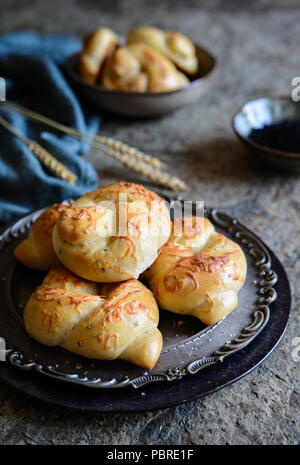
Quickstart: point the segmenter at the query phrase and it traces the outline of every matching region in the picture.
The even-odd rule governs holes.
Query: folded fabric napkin
[[[1,111],[0,102],[0,114],[19,132],[40,144],[79,177],[74,186],[58,178],[45,168],[25,144],[0,126],[0,222],[6,222],[35,209],[69,198],[76,197],[89,190],[96,188],[98,184],[98,177],[93,167],[83,159],[82,155],[88,150],[88,145],[70,136],[28,120],[19,115],[9,115]],[[61,65],[68,57],[80,49],[80,42],[70,36],[40,36],[33,32],[10,33],[0,39],[0,76],[6,80],[6,98],[38,112],[61,123],[93,136],[98,130],[100,119],[84,111],[63,73]]]

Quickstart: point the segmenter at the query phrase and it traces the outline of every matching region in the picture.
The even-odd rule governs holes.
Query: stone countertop
[[[122,34],[133,27],[150,22],[158,27],[178,29],[213,52],[218,60],[218,71],[213,84],[201,100],[169,116],[154,120],[129,119],[107,115],[103,116],[102,133],[132,144],[165,160],[174,174],[178,173],[190,186],[185,198],[204,201],[207,205],[217,207],[236,217],[261,237],[276,253],[286,268],[291,283],[293,295],[293,309],[288,330],[276,351],[257,369],[241,380],[226,388],[203,399],[172,408],[140,414],[82,414],[42,405],[24,399],[0,385],[0,444],[265,444],[299,444],[299,372],[300,362],[292,361],[293,339],[300,336],[299,321],[300,235],[300,176],[280,173],[257,166],[234,135],[231,126],[231,118],[236,109],[246,100],[259,95],[272,94],[291,94],[291,78],[299,75],[299,50],[300,22],[295,19],[300,13],[300,6],[297,0],[255,1],[239,9],[239,1],[150,1],[144,0],[124,1],[70,0],[62,8],[59,0],[33,2],[1,0],[0,33],[31,28],[43,33],[70,33],[80,37],[97,26],[108,26]],[[98,170],[102,182],[120,179],[145,182],[104,155],[92,151],[88,157]]]

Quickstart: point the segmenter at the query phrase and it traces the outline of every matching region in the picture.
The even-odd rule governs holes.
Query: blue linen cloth
[[[74,186],[58,178],[45,168],[25,144],[0,126],[0,222],[7,222],[18,216],[23,215],[35,209],[69,198],[73,198],[97,187],[98,177],[93,167],[83,159],[83,155],[88,149],[88,145],[70,136],[46,126],[26,119],[19,115],[9,115],[1,111],[0,102],[0,113],[17,131],[39,143],[79,177]],[[81,46],[79,41],[69,36],[40,36],[32,31],[7,34],[0,39],[0,76],[6,80],[6,98],[51,118],[61,123],[93,136],[99,129],[100,118],[83,109],[64,75],[60,65],[72,54],[80,50]]]

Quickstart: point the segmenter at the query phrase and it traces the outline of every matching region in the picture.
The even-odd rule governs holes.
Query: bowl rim
[[[259,96],[255,98],[250,99],[243,103],[236,111],[233,115],[231,119],[231,124],[234,132],[242,141],[251,146],[257,150],[271,154],[277,157],[282,157],[286,159],[300,159],[300,153],[283,151],[271,148],[253,141],[249,136],[245,136],[240,133],[236,126],[235,122],[238,115],[240,114],[247,104],[252,103],[256,101],[264,99],[267,100],[286,100],[295,104],[298,102],[291,101],[291,97],[286,95],[270,96],[262,95],[264,96]]]
[[[81,84],[92,90],[96,92],[119,96],[151,97],[159,97],[164,96],[173,95],[177,93],[189,91],[194,88],[197,87],[207,80],[212,77],[216,70],[217,66],[217,60],[215,56],[208,50],[198,44],[194,43],[195,48],[202,52],[212,61],[212,65],[211,69],[202,76],[191,81],[188,84],[181,88],[168,91],[158,92],[141,92],[131,91],[111,90],[96,86],[85,81],[74,71],[73,66],[74,62],[80,55],[81,51],[76,52],[67,58],[63,64],[63,67],[71,77]]]

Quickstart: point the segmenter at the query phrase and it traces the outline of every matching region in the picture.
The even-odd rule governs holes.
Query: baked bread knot
[[[159,319],[159,311],[155,300],[151,292],[141,283],[134,279],[121,283],[98,286],[94,283],[79,278],[63,268],[56,268],[49,271],[42,284],[34,291],[25,307],[24,314],[24,322],[27,333],[40,343],[50,346],[58,346],[87,358],[106,360],[122,359],[150,370],[155,364],[160,354],[162,346],[162,336],[157,327]]]
[[[118,42],[118,37],[114,32],[107,28],[98,28],[86,37],[84,41],[84,47],[80,55],[79,62],[79,71],[82,78],[87,82],[94,85],[97,81],[101,70],[102,65],[107,57],[111,55],[117,46]]]
[[[44,212],[38,218],[31,227],[28,237],[17,246],[14,252],[16,259],[23,264],[33,269],[45,271],[59,264],[59,261],[52,245],[52,231],[55,223],[60,214],[67,206],[63,204],[55,204]]]
[[[179,32],[171,31],[165,31],[152,27],[141,27],[130,32],[127,37],[127,44],[138,43],[145,44],[155,48],[157,50],[172,61],[178,68],[187,73],[192,74],[196,73],[198,68],[198,61],[194,44],[185,36]]]
[[[160,250],[159,256],[152,266],[144,273],[142,278],[146,280],[160,307],[175,313],[195,316],[207,325],[215,324],[233,310],[238,305],[238,298],[237,294],[245,282],[247,268],[245,256],[239,245],[229,239],[222,234],[216,232],[210,221],[206,218],[187,217],[177,219],[172,226],[172,232],[169,240]]]
[[[185,86],[189,82],[186,76],[177,70],[173,64],[168,59],[155,49],[147,45],[135,43],[124,47],[118,48],[107,60],[104,67],[101,83],[104,88],[112,90],[144,92],[161,92],[174,90]]]
[[[67,207],[59,217],[53,230],[53,242],[54,248],[62,264],[77,275],[90,280],[100,282],[117,282],[137,277],[154,262],[157,257],[159,248],[168,240],[171,229],[169,211],[163,199],[154,193],[137,184],[122,182],[107,185],[86,194]]]

